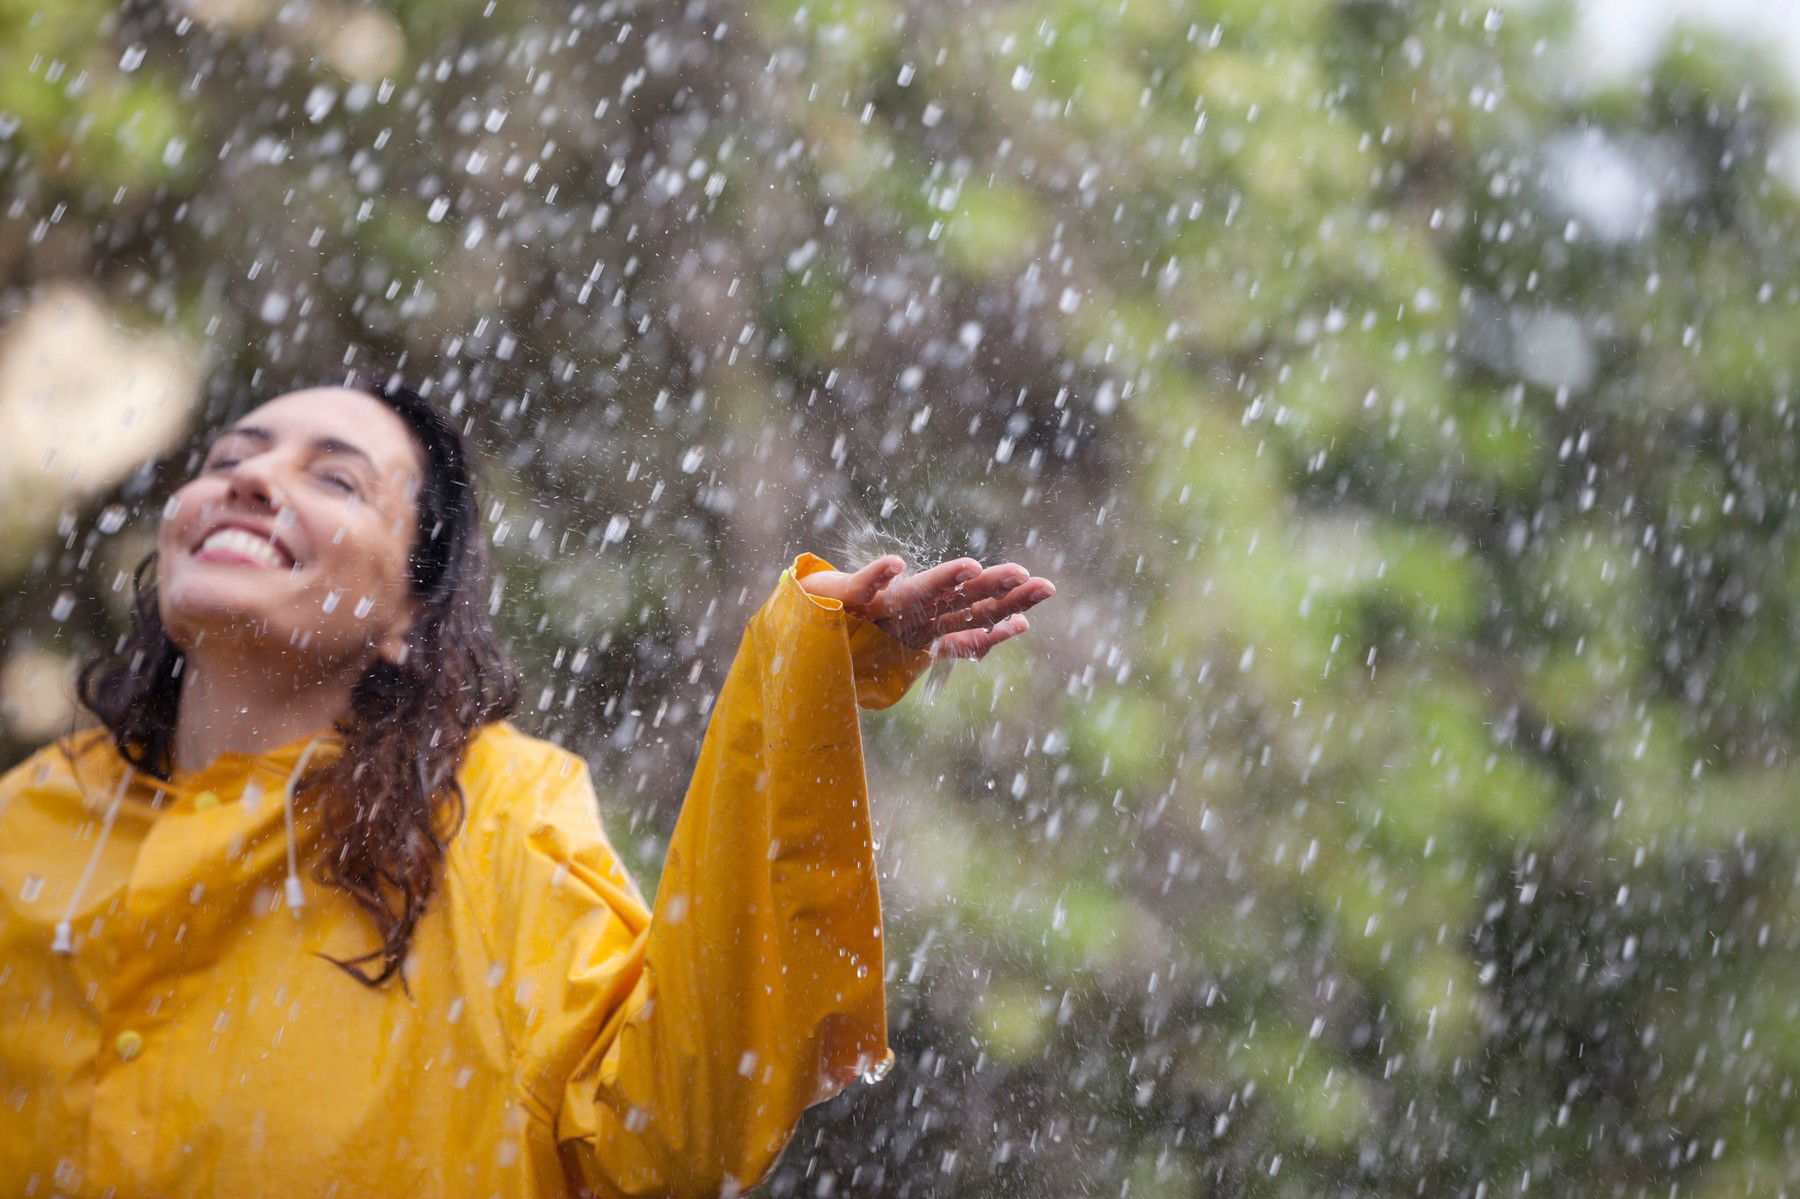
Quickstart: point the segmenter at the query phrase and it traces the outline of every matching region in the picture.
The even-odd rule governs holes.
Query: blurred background
[[[1466,3],[1450,0],[261,0],[0,0],[0,766],[72,727],[70,664],[118,634],[132,570],[207,429],[290,386],[396,366],[463,416],[489,459],[496,610],[530,681],[520,723],[591,760],[611,833],[651,886],[712,697],[744,620],[791,554],[1015,557],[1061,585],[1032,634],[865,722],[889,923],[894,1072],[811,1113],[764,1193],[773,1196],[1781,1196],[1800,1192],[1800,813],[1800,442],[1797,438],[1800,23],[1784,3]]]

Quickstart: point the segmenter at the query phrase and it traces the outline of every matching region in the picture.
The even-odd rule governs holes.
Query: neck
[[[354,686],[362,671],[298,678],[281,664],[212,661],[191,653],[187,656],[175,730],[174,765],[179,771],[201,770],[225,752],[256,753],[283,746],[309,734],[325,731],[348,710]]]

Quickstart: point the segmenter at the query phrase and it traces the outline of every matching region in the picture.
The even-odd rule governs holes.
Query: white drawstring
[[[294,799],[299,780],[318,745],[318,739],[314,738],[304,749],[284,788],[284,817],[286,837],[287,871],[285,882],[285,894],[286,904],[296,917],[300,917],[304,901],[296,863],[296,841],[294,829]]]
[[[51,951],[65,956],[73,954],[72,922],[106,845],[124,797],[136,773],[128,766],[124,771],[106,810],[96,844],[72,892],[63,917],[55,924]],[[304,749],[284,788],[284,818],[286,835],[287,871],[284,890],[287,905],[298,917],[305,902],[297,869],[296,842],[294,828],[294,799],[299,780],[318,745],[316,737]]]
[[[61,955],[72,955],[72,921],[84,893],[90,882],[111,832],[124,796],[134,776],[134,770],[128,766],[124,771],[104,815],[101,831],[89,859],[72,892],[63,917],[54,927],[52,952]]]

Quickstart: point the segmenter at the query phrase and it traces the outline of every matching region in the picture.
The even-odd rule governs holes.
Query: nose
[[[229,499],[246,507],[276,512],[285,506],[285,493],[278,481],[279,469],[271,453],[249,454],[232,466],[227,477],[227,494]]]

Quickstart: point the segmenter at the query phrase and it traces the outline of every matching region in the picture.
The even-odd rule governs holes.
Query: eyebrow
[[[366,451],[353,444],[334,437],[327,436],[314,439],[309,445],[315,452],[346,455],[358,458],[367,463],[371,470],[375,468],[374,460]],[[246,437],[263,445],[270,445],[276,440],[273,432],[263,426],[249,425],[237,425],[226,429],[219,436],[219,441],[232,436]]]

